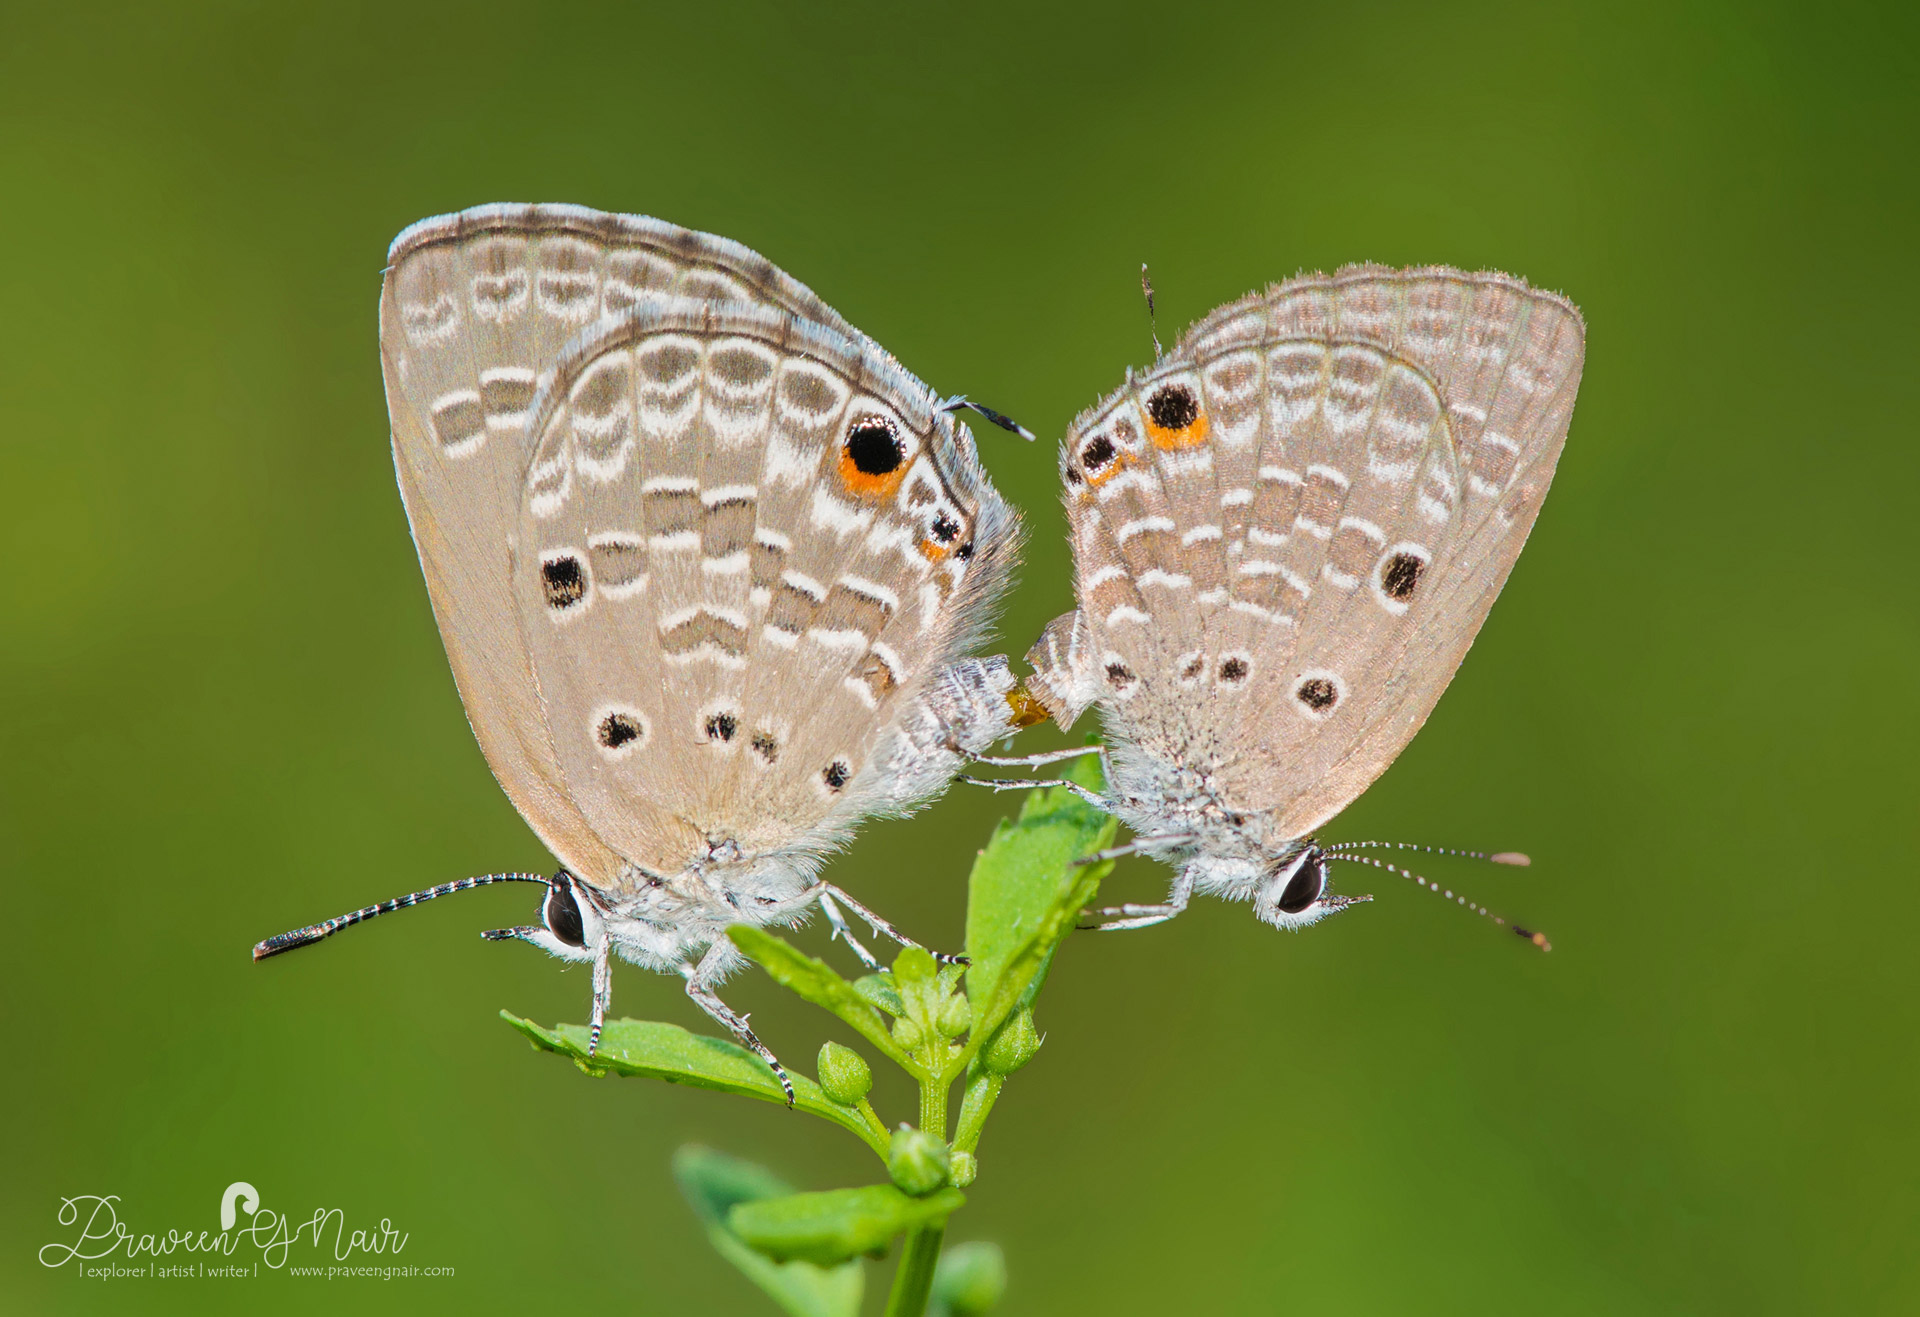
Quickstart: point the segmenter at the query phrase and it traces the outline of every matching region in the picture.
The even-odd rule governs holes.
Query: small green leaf
[[[1062,787],[1029,793],[1017,820],[1002,823],[973,866],[966,940],[971,964],[966,978],[979,1045],[1040,981],[1055,946],[1076,924],[1081,908],[1093,895],[1111,864],[1075,865],[1072,861],[1110,846],[1119,826],[1116,820]],[[1105,788],[1097,756],[1076,759],[1064,776],[1097,792]]]
[[[786,1095],[764,1061],[733,1042],[695,1034],[671,1024],[623,1019],[606,1023],[599,1051],[590,1060],[587,1055],[588,1028],[577,1025],[560,1025],[550,1030],[503,1010],[502,1018],[529,1038],[539,1048],[570,1057],[587,1073],[649,1077],[786,1104]],[[889,1148],[858,1111],[832,1103],[815,1082],[799,1074],[789,1074],[795,1089],[795,1107],[851,1130],[884,1158]]]
[[[783,1198],[740,1203],[731,1209],[728,1222],[735,1236],[777,1261],[799,1259],[830,1266],[866,1254],[882,1252],[893,1238],[911,1229],[942,1221],[965,1202],[965,1196],[951,1187],[922,1198],[912,1198],[890,1184],[795,1195]]]
[[[763,1167],[700,1146],[685,1146],[674,1157],[674,1175],[685,1198],[706,1225],[708,1236],[716,1250],[793,1317],[857,1317],[864,1288],[863,1266],[857,1259],[829,1268],[802,1261],[777,1262],[746,1245],[726,1224],[728,1211],[737,1204],[791,1195],[791,1188]]]
[[[880,1011],[825,962],[807,955],[760,927],[736,924],[728,929],[729,937],[742,952],[760,964],[776,982],[835,1015],[849,1024],[898,1064],[917,1074],[920,1069],[895,1045]]]
[[[852,986],[855,993],[870,1004],[897,1018],[905,1013],[904,1002],[892,981],[890,972],[882,971],[869,974],[853,982]]]

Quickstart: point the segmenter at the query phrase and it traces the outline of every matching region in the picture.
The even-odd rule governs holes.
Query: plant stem
[[[942,1081],[938,1079],[922,1078],[920,1085],[920,1111],[919,1128],[943,1140],[947,1139],[947,1118],[949,1081]]]
[[[908,1234],[885,1311],[885,1317],[923,1317],[928,1302],[944,1234],[944,1222],[917,1228]]]

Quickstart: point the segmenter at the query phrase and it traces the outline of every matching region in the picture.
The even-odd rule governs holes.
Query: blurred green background
[[[0,17],[0,491],[0,850],[12,922],[0,975],[11,1047],[1,1077],[0,1304],[10,1312],[495,1312],[567,1303],[650,1313],[772,1311],[706,1247],[666,1174],[671,1149],[696,1138],[760,1160],[810,1188],[871,1181],[879,1168],[843,1133],[768,1106],[629,1080],[597,1082],[527,1048],[494,1013],[582,1019],[586,975],[475,934],[531,915],[531,891],[497,888],[390,919],[283,962],[250,963],[256,938],[439,880],[550,862],[490,778],[459,712],[392,479],[374,322],[385,245],[409,221],[486,200],[562,200],[655,215],[740,239],[794,273],[933,384],[1009,410],[1050,442],[981,438],[999,487],[1029,511],[1032,547],[1004,632],[1018,650],[1069,600],[1051,440],[1150,350],[1135,275],[1152,262],[1164,334],[1266,280],[1355,260],[1501,267],[1571,295],[1589,317],[1587,375],[1557,484],[1502,602],[1424,735],[1328,835],[1528,849],[1533,869],[1433,868],[1554,937],[1544,957],[1380,874],[1347,873],[1375,903],[1297,937],[1211,901],[1161,930],[1068,943],[1040,1013],[1049,1044],[1002,1100],[956,1237],[1000,1240],[1012,1271],[1006,1313],[1894,1313],[1920,1309],[1916,811],[1915,584],[1916,24],[1911,7],[1419,5],[1181,7],[234,5],[8,7]],[[133,1229],[207,1228],[231,1180],[296,1214],[324,1205],[411,1233],[402,1261],[457,1269],[444,1280],[86,1281],[36,1262],[63,1196],[116,1193]],[[966,859],[1012,800],[959,789],[918,820],[868,828],[831,875],[937,946],[959,943]],[[748,973],[729,992],[788,1061],[809,1068],[827,1019]],[[621,968],[617,1011],[705,1026],[673,981]],[[1108,892],[1150,900],[1167,871],[1129,861]]]

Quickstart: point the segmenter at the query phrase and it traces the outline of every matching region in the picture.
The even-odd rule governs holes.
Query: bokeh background
[[[870,1182],[878,1167],[841,1132],[765,1105],[630,1080],[597,1082],[529,1049],[494,1013],[582,1019],[586,976],[475,933],[531,914],[528,889],[495,889],[393,918],[268,966],[247,959],[258,937],[440,880],[550,862],[492,781],[460,715],[392,479],[374,325],[383,252],[407,222],[484,200],[564,200],[655,215],[743,240],[794,273],[938,388],[991,400],[1050,441],[981,437],[999,486],[1029,512],[1032,549],[1004,631],[1017,650],[1069,600],[1051,440],[1150,350],[1136,271],[1152,262],[1164,335],[1264,281],[1354,260],[1502,267],[1573,296],[1590,321],[1587,377],[1552,498],[1491,622],[1423,735],[1329,833],[1531,850],[1531,871],[1434,866],[1477,897],[1552,933],[1545,957],[1383,875],[1346,875],[1380,900],[1299,937],[1212,902],[1158,931],[1068,943],[1040,1012],[1048,1046],[1002,1100],[956,1237],[999,1240],[1013,1275],[1005,1313],[1900,1313],[1920,1308],[1916,770],[1915,93],[1911,8],[1665,3],[1638,5],[650,5],[9,6],[0,17],[0,556],[0,856],[8,895],[0,1303],[8,1312],[497,1312],[574,1305],[658,1313],[772,1311],[708,1249],[667,1179],[671,1149],[695,1139],[762,1160],[810,1188]],[[230,1180],[297,1214],[325,1205],[410,1232],[404,1262],[457,1268],[446,1280],[85,1281],[36,1262],[64,1195],[117,1193],[135,1230],[206,1227]],[[959,942],[966,860],[1011,800],[958,790],[916,821],[868,828],[832,876],[937,945]],[[749,974],[730,993],[789,1061],[808,1067],[828,1021]],[[618,1011],[703,1027],[674,982],[622,967]],[[1147,900],[1166,871],[1130,861],[1108,891]]]

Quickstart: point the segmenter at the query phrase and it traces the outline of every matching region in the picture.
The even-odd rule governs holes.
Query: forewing
[[[571,794],[599,835],[624,856],[657,872],[674,872],[713,844],[734,840],[748,855],[825,848],[873,805],[876,772],[904,711],[940,669],[974,642],[1005,583],[1017,539],[1014,517],[987,482],[968,437],[923,385],[869,343],[767,308],[677,302],[652,306],[600,327],[569,350],[539,409],[515,563],[515,589],[554,749]]]
[[[1278,836],[1301,836],[1343,808],[1382,772],[1425,720],[1471,643],[1524,543],[1564,442],[1582,360],[1583,327],[1572,305],[1502,275],[1359,268],[1296,280],[1214,312],[1162,363],[1075,425],[1065,458],[1082,597],[1107,671],[1103,703],[1124,734],[1165,759],[1206,769],[1235,808],[1268,813]],[[1155,420],[1188,421],[1168,390],[1188,391],[1193,419],[1172,430]]]
[[[739,244],[651,220],[563,206],[488,206],[414,224],[392,244],[381,304],[381,343],[397,473],[443,640],[471,724],[494,774],[543,841],[571,868],[604,884],[619,865],[568,798],[564,777],[546,731],[512,599],[510,538],[517,528],[528,455],[528,412],[568,338],[605,316],[623,314],[646,299],[674,295],[767,303],[851,333],[812,293]]]

